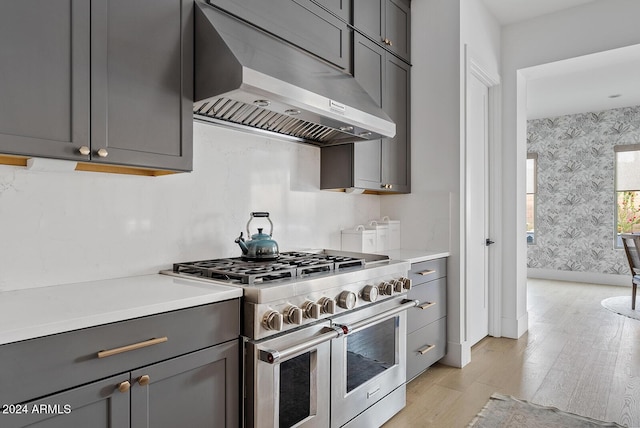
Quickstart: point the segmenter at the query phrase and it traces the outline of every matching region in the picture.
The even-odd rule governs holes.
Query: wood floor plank
[[[494,393],[499,393],[595,418],[615,422],[628,427],[640,427],[640,321],[617,315],[603,308],[600,303],[604,298],[630,294],[630,288],[577,283],[530,279],[528,283],[528,299],[529,331],[518,340],[488,337],[473,346],[471,363],[461,369],[436,364],[407,385],[407,406],[386,424],[384,428],[466,427]]]

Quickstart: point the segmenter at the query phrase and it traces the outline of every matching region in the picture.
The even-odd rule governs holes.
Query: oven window
[[[293,426],[311,415],[311,398],[312,357],[312,353],[308,352],[301,355],[280,363],[279,428],[288,428]]]
[[[347,336],[347,393],[351,391],[396,364],[396,351],[397,345],[396,340],[396,326],[398,321],[398,317],[394,317],[388,320]]]

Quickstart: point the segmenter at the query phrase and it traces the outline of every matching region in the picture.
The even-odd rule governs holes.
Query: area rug
[[[554,428],[623,427],[613,422],[604,422],[562,411],[556,408],[543,406],[531,403],[508,396],[499,394],[493,394],[488,402],[482,410],[468,426],[470,428]]]
[[[613,297],[602,300],[601,304],[605,308],[615,313],[635,319],[640,320],[640,303],[638,298],[636,304],[636,309],[634,310],[631,309],[631,296],[619,296],[617,297]]]

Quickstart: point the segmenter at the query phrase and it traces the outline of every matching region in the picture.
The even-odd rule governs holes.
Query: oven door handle
[[[337,326],[333,326],[331,327],[325,327],[320,335],[311,339],[289,347],[283,350],[277,350],[271,349],[259,350],[259,359],[270,364],[276,363],[291,356],[308,350],[318,345],[339,337],[345,334],[344,328]]]
[[[406,310],[410,308],[418,306],[421,303],[417,300],[404,299],[400,306],[394,308],[384,312],[375,315],[366,319],[347,326],[347,332],[350,333],[357,331],[362,328],[370,326],[371,324],[389,317],[398,313]]]

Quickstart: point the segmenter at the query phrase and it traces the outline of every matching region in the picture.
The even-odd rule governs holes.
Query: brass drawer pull
[[[429,275],[436,272],[436,270],[429,269],[431,270],[427,270],[420,272],[416,273],[419,275],[420,275],[424,276]]]
[[[434,349],[437,346],[434,344],[430,345],[428,345],[423,348],[418,350],[418,352],[422,355],[423,355]]]
[[[103,358],[134,350],[166,342],[169,339],[165,336],[166,337],[155,338],[145,341],[121,347],[108,350],[101,351],[97,353],[98,358]]]
[[[148,375],[141,375],[137,380],[138,384],[141,386],[145,386],[149,384],[150,382],[150,376]]]
[[[423,310],[433,306],[437,304],[437,302],[426,302],[422,304],[417,306],[419,309]]]

